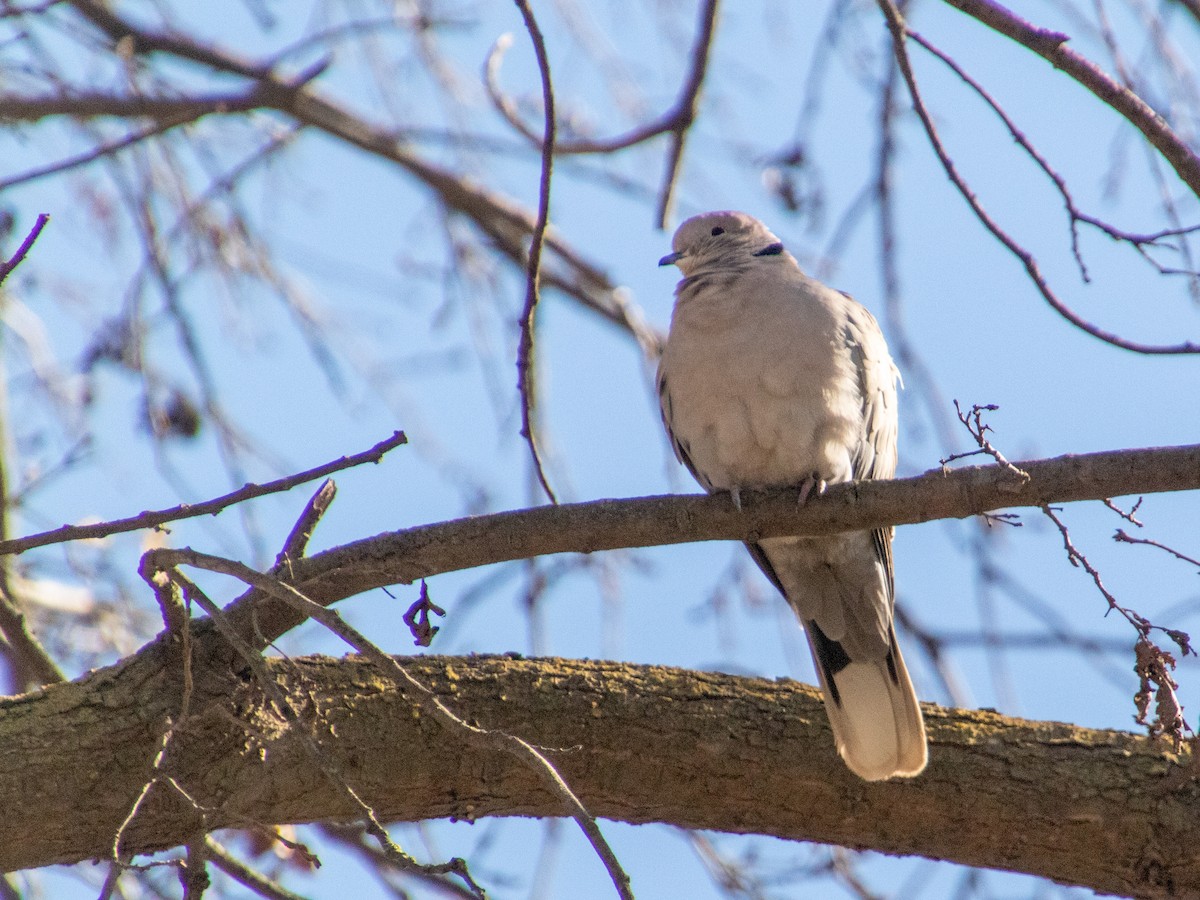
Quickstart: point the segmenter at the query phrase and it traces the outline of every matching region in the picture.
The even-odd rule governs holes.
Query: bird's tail
[[[825,704],[838,751],[849,768],[863,779],[873,781],[897,777],[913,777],[923,770],[927,761],[927,743],[921,710],[893,631],[889,634],[890,648],[885,658],[876,660],[851,661],[838,644],[825,636],[815,622],[806,622],[806,630],[823,691]]]

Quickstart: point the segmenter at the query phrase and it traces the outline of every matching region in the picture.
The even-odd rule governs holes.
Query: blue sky
[[[520,274],[498,263],[448,274],[444,225],[427,192],[399,170],[319,135],[303,135],[286,155],[249,175],[242,192],[243,210],[275,251],[282,274],[326,331],[338,374],[332,382],[308,348],[289,307],[270,284],[198,276],[181,293],[201,336],[227,411],[260,450],[245,457],[247,476],[260,481],[365,448],[401,427],[412,441],[380,464],[338,475],[339,497],[319,529],[313,549],[482,509],[501,510],[542,502],[531,491],[515,391],[515,318],[524,292]],[[942,394],[936,415],[953,422],[949,401],[997,404],[994,440],[1010,458],[1195,442],[1200,369],[1191,357],[1139,357],[1105,345],[1071,327],[1037,296],[1017,261],[985,233],[943,174],[902,93],[895,189],[904,332]],[[877,216],[868,211],[835,257],[824,256],[838,219],[873,175],[878,141],[873,81],[882,69],[885,29],[872,5],[853,5],[827,67],[819,119],[802,127],[824,197],[821,216],[788,214],[765,187],[762,162],[793,143],[822,21],[815,8],[754,3],[724,9],[699,119],[686,147],[675,222],[702,209],[740,208],[768,221],[806,267],[875,310],[894,342],[899,334],[883,312]],[[454,572],[428,584],[450,616],[431,653],[531,652],[665,664],[813,681],[800,630],[734,545],[702,544],[612,554],[554,583],[531,622],[523,614],[520,574],[467,605],[465,597],[494,572]],[[1171,343],[1198,335],[1197,306],[1180,279],[1162,278],[1108,238],[1083,233],[1092,284],[1080,283],[1059,198],[972,93],[914,46],[916,72],[950,151],[993,215],[1035,254],[1066,301],[1086,317],[1130,338]],[[628,336],[550,291],[539,308],[542,415],[554,483],[572,501],[696,490],[664,442],[646,362]],[[902,527],[895,542],[899,599],[929,628],[1045,634],[1047,617],[981,581],[974,545],[1079,634],[1132,643],[1133,633],[1066,557],[1050,523],[1024,511],[1022,528],[986,528],[976,521]],[[1063,74],[941,4],[914,4],[912,25],[971,69],[1068,180],[1080,205],[1133,231],[1164,227],[1135,134]],[[154,449],[137,423],[137,381],[109,367],[90,384],[95,399],[77,423],[25,448],[27,464],[47,465],[82,430],[93,439],[85,464],[40,489],[16,521],[21,532],[87,518],[108,519],[229,491],[209,427],[197,441]],[[37,318],[69,395],[82,348],[129,297],[139,262],[136,243],[118,214],[109,237],[91,215],[100,201],[114,202],[109,170],[101,168],[14,189],[1,200],[26,228],[38,211],[54,217],[9,294]],[[670,104],[683,70],[694,18],[691,8],[557,7],[539,6],[561,107],[609,135],[632,124],[614,98],[636,97],[646,118]],[[553,189],[552,218],[563,235],[623,286],[655,327],[666,328],[677,272],[655,266],[670,240],[651,220],[665,142],[661,139],[608,160],[562,160]],[[440,46],[463,91],[458,103],[442,102],[405,41],[382,39],[373,47],[401,88],[392,107],[381,101],[365,60],[339,54],[317,85],[381,123],[461,128],[519,144],[482,98],[477,73],[497,35],[515,33],[501,80],[520,99],[539,95],[529,44],[515,9],[498,3],[464,15],[473,25],[447,30]],[[1032,718],[1131,729],[1132,654],[1092,661],[1051,644],[999,654],[958,647],[950,657],[965,703]],[[1097,503],[1065,508],[1073,537],[1123,601],[1166,625],[1196,629],[1196,572],[1148,548],[1114,545],[1111,532],[1127,524]],[[669,830],[604,824],[641,898],[720,896],[682,836]],[[527,897],[540,823],[430,827],[439,855],[477,854],[499,897]],[[480,179],[530,208],[536,203],[537,158],[527,151],[495,154],[416,143],[425,156]],[[216,41],[251,56],[279,48],[320,20],[290,13],[267,35],[250,26],[237,3],[209,6],[198,25]],[[901,409],[901,474],[920,473],[969,441],[954,423],[955,446],[940,442],[918,380],[910,376]],[[398,616],[417,593],[405,586],[344,602],[341,612],[391,652],[413,650]],[[545,896],[611,897],[605,874],[572,827],[559,825],[559,858]],[[0,136],[4,176],[78,147],[78,136],[52,123]],[[1149,536],[1196,555],[1193,495],[1148,497],[1139,512]],[[877,890],[894,895],[905,879],[930,879],[922,897],[948,896],[962,873],[926,863],[868,857],[861,870]],[[170,542],[255,561],[255,549],[231,514],[175,527]],[[291,884],[309,896],[378,895],[378,888],[330,850],[322,875]],[[5,335],[11,408],[41,422],[46,395],[20,393],[31,381],[24,335]],[[768,870],[824,859],[823,851],[777,842],[718,838],[730,854],[760,853]],[[254,505],[270,555],[308,495],[302,490]],[[249,129],[212,117],[197,128],[227,163],[253,146]],[[87,565],[55,548],[27,556],[32,575],[86,584]],[[1029,17],[1076,35],[1076,49],[1108,63],[1099,44],[1060,7],[1030,4]],[[152,344],[153,364],[185,386],[192,380],[166,328]],[[921,699],[950,702],[915,645],[906,653]],[[287,652],[342,652],[311,624],[284,640]],[[110,543],[130,585],[140,543],[133,535]],[[1181,696],[1191,710],[1200,694],[1200,669],[1191,661],[1180,668]],[[1196,24],[1178,18],[1168,33],[1199,59]],[[1156,79],[1153,55],[1132,40],[1126,51],[1138,70]],[[1167,183],[1187,223],[1200,211],[1167,172]],[[567,22],[585,22],[599,38],[581,47]],[[90,71],[66,43],[55,47],[64,66]],[[994,877],[996,888],[1028,893],[1030,882]],[[195,184],[205,182],[198,161],[183,162]],[[1111,13],[1132,34],[1128,11]],[[1121,189],[1105,190],[1115,168]],[[201,76],[179,66],[183,83]]]

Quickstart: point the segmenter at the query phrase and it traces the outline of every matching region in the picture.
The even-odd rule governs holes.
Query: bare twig
[[[196,120],[200,114],[186,114],[173,117],[165,117],[151,124],[115,140],[100,144],[85,152],[0,180],[0,192],[17,185],[83,166],[103,157],[112,155],[141,142],[162,134],[179,126]],[[4,101],[0,101],[1,109]]]
[[[1128,511],[1123,510],[1119,507],[1109,498],[1103,498],[1104,505],[1132,524],[1138,527],[1143,527],[1143,523],[1136,518],[1136,514],[1145,499],[1140,496]]]
[[[923,100],[905,46],[908,30],[903,17],[893,0],[877,0],[891,31],[895,58],[907,85],[917,114],[946,174],[982,224],[1001,244],[1020,260],[1032,282],[1047,303],[1066,320],[1092,336],[1119,348],[1145,354],[1185,354],[1200,353],[1200,344],[1190,341],[1169,345],[1151,345],[1125,339],[1084,319],[1062,301],[1050,286],[1033,254],[1022,246],[992,218],[961,175],[941,140],[939,133]],[[1039,32],[1042,43],[1065,40],[1065,36]],[[1200,174],[1196,183],[1200,188]]]
[[[282,548],[276,558],[274,570],[278,571],[295,559],[302,557],[316,526],[335,498],[337,490],[336,485],[332,480],[326,480],[310,499],[285,540]]]
[[[703,84],[711,52],[717,20],[719,0],[705,0],[700,9],[699,28],[691,52],[691,67],[674,112],[676,117],[669,130],[670,136],[665,170],[656,211],[656,220],[659,228],[665,228],[672,214],[676,189],[686,138],[698,112],[700,91]]]
[[[535,315],[540,296],[541,258],[548,220],[556,127],[554,97],[548,58],[542,33],[526,0],[514,0],[522,16],[534,48],[541,79],[544,109],[544,134],[541,144],[542,153],[538,208],[527,263],[527,291],[520,319],[520,337],[517,357],[518,389],[520,397],[522,421],[521,434],[528,446],[533,466],[540,485],[552,503],[559,502],[547,478],[538,445],[534,410],[536,398],[535,367]]]
[[[1084,569],[1106,601],[1110,609],[1117,612],[1129,622],[1138,632],[1141,639],[1148,640],[1151,632],[1157,630],[1165,634],[1175,642],[1185,654],[1197,655],[1191,646],[1190,639],[1187,633],[1157,625],[1133,610],[1123,606],[1104,584],[1099,572],[1083,554],[1074,545],[1066,526],[1049,505],[1043,505],[1042,511],[1055,525],[1059,531],[1071,565]]]
[[[25,258],[32,248],[50,218],[48,214],[43,213],[38,215],[33,226],[11,258],[5,261],[0,262],[0,285],[11,273]]]
[[[1200,560],[1182,553],[1162,543],[1149,539],[1134,538],[1122,529],[1118,529],[1113,536],[1114,541],[1122,543],[1146,545],[1158,548],[1181,560],[1195,566],[1200,570]]]
[[[1110,609],[1116,611],[1137,630],[1135,670],[1139,676],[1140,688],[1134,699],[1137,710],[1134,721],[1146,726],[1151,736],[1164,735],[1171,738],[1177,751],[1182,745],[1185,731],[1191,731],[1182,715],[1182,706],[1175,692],[1178,686],[1168,673],[1176,667],[1174,656],[1151,641],[1151,633],[1156,630],[1165,634],[1185,653],[1195,655],[1187,633],[1157,625],[1119,602],[1104,584],[1098,570],[1073,544],[1067,527],[1047,504],[1041,509],[1059,530],[1070,564],[1084,570],[1107,602]],[[1149,721],[1147,717],[1152,696],[1155,700],[1155,716]]]
[[[1200,156],[1170,126],[1166,120],[1130,88],[1117,82],[1093,63],[1067,46],[1067,35],[1036,27],[1000,4],[989,0],[945,0],[948,4],[1033,51],[1067,74],[1129,121],[1150,142],[1175,170],[1181,180],[1200,198]]]
[[[270,64],[252,62],[175,33],[163,33],[139,26],[95,0],[70,0],[73,7],[125,51],[136,54],[166,53],[211,67],[217,71],[256,80],[252,95],[246,93],[214,103],[211,112],[237,111],[227,103],[231,100],[280,111],[301,123],[399,165],[437,194],[447,209],[468,217],[514,263],[524,266],[528,261],[526,241],[534,226],[534,217],[507,198],[492,192],[475,182],[413,154],[391,129],[375,126],[311,90],[275,75]],[[545,271],[543,280],[634,336],[648,354],[656,354],[662,338],[645,323],[639,311],[597,266],[584,259],[550,228],[545,241],[563,263],[565,271]],[[83,116],[98,115],[82,107],[61,113]],[[117,106],[129,98],[110,98]],[[699,82],[695,70],[688,84]],[[182,114],[178,107],[171,114]]]
[[[945,64],[987,104],[1004,125],[1013,139],[1054,184],[1068,213],[1072,252],[1084,281],[1090,280],[1079,243],[1079,223],[1090,225],[1114,240],[1130,244],[1161,273],[1165,273],[1164,267],[1149,256],[1145,248],[1157,244],[1166,238],[1187,235],[1200,230],[1200,225],[1168,228],[1152,233],[1134,233],[1120,229],[1101,219],[1083,212],[1078,208],[1065,180],[1049,163],[986,88],[970,75],[951,57],[914,30],[906,28],[907,36]]]
[[[256,871],[232,855],[210,835],[205,838],[206,847],[210,861],[218,869],[259,896],[271,900],[304,900],[301,896],[285,888],[275,881]]]
[[[323,834],[333,839],[362,858],[368,865],[369,869],[381,877],[386,873],[395,868],[383,853],[369,843],[361,828],[344,826],[333,823],[324,823],[321,829]],[[407,877],[424,883],[434,888],[438,894],[446,895],[459,900],[473,900],[474,896],[468,889],[442,875],[435,875],[420,871],[395,870],[404,873]]]
[[[956,398],[953,402],[959,420],[966,428],[977,444],[979,449],[970,453],[954,454],[939,461],[942,466],[953,460],[980,453],[990,456],[1003,468],[1015,476],[1023,483],[1029,481],[1030,477],[1028,473],[1011,463],[986,437],[987,431],[992,431],[991,427],[983,422],[983,413],[996,411],[1000,408],[993,404],[982,405],[974,404],[969,412],[965,412]]]
[[[691,65],[675,103],[659,117],[624,134],[609,138],[583,139],[555,142],[554,153],[558,156],[585,154],[611,154],[646,142],[662,134],[676,134],[690,127],[695,118],[699,93],[703,80],[715,27],[716,3],[711,1],[701,12],[699,30],[690,55]],[[541,146],[544,139],[523,121],[515,103],[505,94],[500,85],[499,75],[504,56],[511,45],[511,37],[503,34],[493,45],[484,66],[484,84],[493,106],[518,133],[535,146]],[[678,170],[677,155],[670,171]],[[668,183],[663,190],[671,190]]]
[[[248,484],[226,495],[196,504],[182,504],[173,508],[144,512],[128,518],[86,525],[65,525],[53,530],[0,542],[0,554],[21,553],[33,548],[62,542],[98,538],[124,532],[157,527],[169,522],[206,515],[214,515],[229,507],[251,499],[288,490],[296,486],[339,471],[369,462],[376,463],[389,451],[406,443],[407,439],[403,432],[395,432],[391,437],[360,453],[328,462],[312,469],[262,484]]]

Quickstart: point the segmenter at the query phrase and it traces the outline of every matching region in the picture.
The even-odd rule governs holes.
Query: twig
[[[1180,560],[1195,566],[1200,570],[1200,560],[1182,553],[1162,543],[1149,539],[1134,538],[1122,529],[1118,529],[1113,536],[1114,541],[1122,543],[1146,545],[1158,548],[1170,554]]]
[[[990,0],[945,0],[948,4],[1033,51],[1067,74],[1129,121],[1158,151],[1195,195],[1200,199],[1200,156],[1170,126],[1165,119],[1131,89],[1117,82],[1090,61],[1067,46],[1068,36],[1034,26],[1005,7]]]
[[[247,500],[291,489],[296,486],[367,462],[378,463],[387,452],[408,442],[407,437],[399,431],[368,450],[348,457],[342,457],[312,469],[262,484],[248,484],[226,495],[196,504],[182,504],[173,508],[144,512],[132,517],[87,525],[65,525],[53,530],[0,542],[0,555],[21,553],[33,548],[56,543],[104,537],[119,533],[161,526],[166,523],[206,515],[214,515],[229,507]]]
[[[1144,523],[1136,518],[1136,514],[1143,502],[1144,498],[1139,497],[1129,511],[1121,510],[1110,498],[1103,498],[1104,505],[1132,524],[1138,527],[1143,527]]]
[[[964,412],[959,402],[956,398],[953,402],[959,420],[966,428],[978,445],[979,449],[970,453],[953,454],[939,461],[943,467],[952,460],[980,453],[990,456],[1002,467],[1018,478],[1023,485],[1031,479],[1029,473],[1011,463],[986,437],[986,432],[991,431],[991,427],[982,421],[983,413],[996,411],[1000,408],[993,404],[982,405],[974,404],[969,412]]]
[[[391,864],[387,857],[370,844],[360,828],[353,828],[333,823],[325,823],[320,827],[323,834],[341,844],[346,848],[361,856],[371,871],[381,878]],[[474,896],[469,890],[442,875],[434,875],[420,871],[409,871],[404,873],[408,877],[425,883],[434,888],[438,894],[451,896],[460,900],[473,900]]]
[[[533,45],[541,78],[545,119],[537,216],[533,231],[527,263],[527,290],[520,321],[520,336],[517,357],[518,389],[520,396],[522,421],[521,434],[527,443],[538,480],[550,501],[557,504],[557,498],[548,481],[539,450],[534,418],[536,391],[534,380],[535,354],[535,315],[540,296],[541,257],[548,220],[556,127],[555,106],[548,58],[542,33],[526,0],[514,0],[521,14]]]
[[[293,561],[302,557],[318,522],[332,504],[337,492],[336,484],[331,480],[326,480],[309,500],[284,542],[282,549],[276,557],[274,571],[278,571]]]
[[[1064,178],[1055,170],[1020,129],[995,98],[951,57],[912,29],[906,28],[907,36],[946,65],[988,105],[1004,125],[1013,139],[1054,184],[1068,213],[1072,252],[1085,282],[1090,280],[1080,247],[1078,223],[1082,222],[1095,228],[1114,240],[1129,243],[1162,274],[1165,268],[1148,255],[1144,247],[1154,245],[1166,238],[1183,236],[1200,230],[1200,224],[1190,226],[1168,228],[1152,233],[1134,233],[1119,229],[1105,221],[1081,211],[1077,206]]]
[[[1033,254],[1024,248],[991,217],[960,173],[941,140],[940,135],[924,102],[904,44],[909,30],[893,0],[877,0],[891,31],[895,57],[909,90],[915,109],[930,142],[946,174],[985,228],[1022,263],[1030,279],[1045,301],[1061,316],[1088,334],[1114,346],[1142,354],[1165,355],[1200,353],[1200,344],[1189,341],[1171,345],[1153,345],[1127,340],[1082,318],[1061,300],[1050,286]],[[1041,41],[1065,40],[1065,36],[1041,34]],[[947,2],[963,2],[963,0],[947,0]]]
[[[661,229],[666,228],[673,210],[675,194],[686,138],[698,112],[700,91],[704,81],[714,39],[718,10],[719,0],[705,0],[700,10],[700,25],[691,52],[691,67],[675,111],[677,117],[671,128],[664,175],[656,212],[657,225]]]
[[[1184,632],[1159,626],[1132,610],[1120,604],[1104,584],[1099,572],[1073,544],[1067,527],[1049,506],[1045,505],[1041,510],[1058,528],[1071,565],[1084,569],[1107,602],[1110,610],[1115,610],[1133,626],[1139,635],[1135,646],[1136,658],[1135,671],[1139,674],[1140,688],[1134,699],[1137,710],[1135,721],[1147,727],[1151,736],[1162,734],[1171,737],[1177,750],[1182,746],[1184,730],[1190,730],[1182,715],[1182,707],[1174,691],[1178,686],[1168,674],[1176,665],[1174,656],[1156,645],[1150,638],[1152,630],[1161,631],[1174,641],[1184,654],[1196,655],[1190,644],[1190,636]],[[1156,712],[1153,720],[1147,721],[1151,696],[1156,699]]]
[[[172,578],[183,578],[176,567],[188,565],[230,575],[286,603],[304,616],[315,619],[376,665],[384,673],[418,693],[421,706],[442,723],[461,731],[473,741],[484,747],[503,750],[538,773],[553,793],[560,798],[604,863],[621,897],[632,899],[629,879],[595,821],[552,764],[538,749],[517,736],[470,724],[455,713],[431,690],[344,620],[338,613],[311,600],[291,586],[238,562],[183,548],[150,550],[144,557],[144,564],[160,571],[170,572]],[[224,633],[248,647],[227,622],[223,626],[218,623]]]
[[[134,54],[166,53],[211,67],[217,71],[256,80],[255,94],[220,98],[209,111],[219,114],[240,111],[229,103],[237,100],[254,108],[270,108],[286,114],[302,126],[311,127],[373,155],[394,162],[435,192],[445,207],[470,219],[508,259],[523,267],[528,261],[526,239],[533,227],[533,217],[510,199],[484,188],[471,179],[434,164],[412,153],[390,128],[376,126],[310,90],[300,89],[273,74],[271,65],[253,62],[175,33],[157,32],[116,14],[108,5],[90,0],[71,0],[71,6],[116,43]],[[545,272],[545,281],[632,335],[649,355],[656,354],[662,337],[646,324],[640,312],[599,267],[586,260],[550,229],[546,243],[566,265],[567,272]],[[129,116],[127,97],[109,97],[103,112]],[[88,117],[99,114],[87,106],[74,105],[60,114]],[[38,113],[40,107],[32,106],[29,114]]]
[[[303,900],[302,896],[291,891],[245,864],[232,855],[210,835],[204,839],[209,858],[214,866],[236,881],[260,896],[272,900]]]
[[[1042,511],[1055,525],[1059,531],[1069,560],[1073,566],[1081,568],[1086,572],[1106,601],[1110,609],[1117,612],[1137,630],[1140,638],[1148,640],[1151,632],[1155,630],[1163,632],[1179,645],[1180,649],[1186,654],[1196,655],[1190,644],[1190,637],[1184,632],[1159,626],[1132,610],[1120,604],[1118,600],[1104,584],[1099,572],[1084,555],[1074,546],[1066,526],[1049,505],[1042,505]]]
[[[25,258],[32,248],[50,218],[48,214],[43,213],[38,215],[33,226],[22,242],[13,256],[6,261],[0,262],[0,285],[11,273]]]
[[[569,141],[556,140],[554,150],[555,156],[614,153],[646,142],[660,135],[688,128],[695,118],[696,104],[711,43],[715,17],[706,10],[701,14],[701,28],[691,54],[692,65],[676,100],[662,115],[621,135],[608,138],[581,138]],[[541,147],[544,138],[524,122],[515,103],[505,94],[500,85],[500,71],[504,57],[512,43],[511,36],[506,34],[496,40],[486,59],[484,69],[484,85],[493,106],[518,133],[535,146]]]
[[[109,142],[101,144],[85,152],[0,180],[0,191],[7,190],[14,186],[86,165],[100,158],[115,154],[136,144],[164,133],[179,126],[195,121],[204,114],[200,109],[171,117],[164,117],[141,129]]]

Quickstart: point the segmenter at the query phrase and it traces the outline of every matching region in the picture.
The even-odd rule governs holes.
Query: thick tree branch
[[[1191,850],[1200,819],[1200,785],[1167,777],[1175,758],[1156,742],[1128,734],[1014,720],[989,713],[925,708],[932,747],[930,769],[913,781],[866,784],[849,775],[835,753],[817,691],[795,683],[602,662],[423,657],[403,663],[464,715],[554,750],[554,762],[591,810],[607,818],[819,841],[1021,871],[1119,894],[1191,896],[1200,890],[1200,861]],[[130,663],[0,704],[0,804],[0,868],[7,870],[104,856],[154,753],[164,717],[174,713],[181,690],[175,644],[154,644]],[[356,659],[312,658],[269,662],[280,686],[307,715],[304,722],[354,788],[387,820],[557,815],[562,806],[527,768],[504,754],[482,750],[425,715],[370,664]],[[163,768],[203,809],[207,828],[261,822],[336,821],[354,816],[343,792],[327,781],[253,681],[244,680],[219,639],[196,643],[194,690],[188,722],[178,729]],[[174,791],[155,789],[125,831],[123,847],[145,851],[193,840],[199,814]]]
[[[727,496],[666,496],[558,505],[468,518],[377,535],[294,562],[289,580],[309,598],[326,605],[364,591],[482,565],[554,553],[583,552],[712,540],[752,540],[781,535],[808,535],[965,517],[997,509],[1110,498],[1124,495],[1200,489],[1200,445],[1115,451],[1016,463],[1030,477],[1025,481],[996,465],[932,471],[914,478],[830,486],[826,494],[798,508],[794,490],[758,495],[743,492],[742,511],[736,510]],[[260,646],[300,624],[293,609],[250,590],[229,611],[241,635]]]

